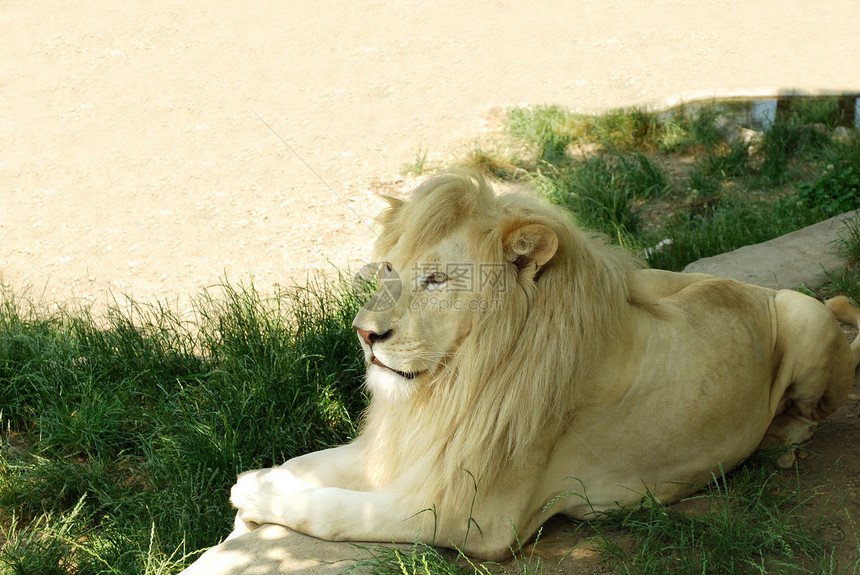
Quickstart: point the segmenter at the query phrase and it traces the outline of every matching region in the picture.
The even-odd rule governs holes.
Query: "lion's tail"
[[[826,305],[834,314],[839,321],[852,324],[860,329],[860,308],[854,305],[844,296],[838,296],[825,301]],[[860,335],[858,335],[850,345],[855,357],[855,365],[860,364]]]

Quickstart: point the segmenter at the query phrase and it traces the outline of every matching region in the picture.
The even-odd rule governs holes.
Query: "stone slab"
[[[699,260],[688,265],[683,271],[690,272],[706,273],[775,289],[791,289],[803,286],[813,289],[826,282],[826,272],[840,269],[848,263],[846,259],[834,254],[833,243],[843,231],[845,219],[860,217],[860,210],[855,210],[760,244],[742,247],[733,251]]]
[[[361,546],[351,543],[325,541],[302,534],[280,525],[267,524],[251,532],[224,542],[211,548],[202,555],[179,575],[334,575],[343,573],[358,562],[372,557],[371,553]],[[367,544],[367,546],[377,548],[380,544]]]

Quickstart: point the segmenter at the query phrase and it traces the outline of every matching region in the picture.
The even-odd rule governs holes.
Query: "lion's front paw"
[[[261,509],[261,504],[265,505],[264,497],[261,488],[262,474],[267,470],[260,470],[241,474],[238,478],[236,484],[232,487],[230,499],[232,505],[238,510],[237,519],[241,519],[244,522],[263,523],[263,515]]]
[[[230,502],[238,511],[238,517],[245,521],[259,524],[266,523],[277,523],[289,526],[287,514],[289,499],[311,487],[304,481],[296,477],[290,472],[282,468],[274,468],[245,472],[239,476],[236,483],[231,490]]]

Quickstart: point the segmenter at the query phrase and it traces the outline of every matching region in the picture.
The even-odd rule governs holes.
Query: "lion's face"
[[[465,233],[455,232],[418,256],[410,258],[403,257],[397,246],[386,255],[386,260],[378,265],[378,290],[358,313],[353,323],[363,349],[368,366],[367,381],[372,393],[395,399],[407,396],[420,385],[440,373],[468,334],[479,314],[491,312],[491,305],[501,306],[501,300],[491,301],[494,293],[500,298],[502,294],[491,283],[501,284],[504,280],[505,265],[477,261],[470,249]]]
[[[379,267],[379,290],[358,313],[353,323],[364,351],[368,367],[367,378],[369,389],[376,395],[397,399],[408,397],[415,389],[438,376],[448,367],[463,341],[468,337],[477,323],[491,314],[505,314],[511,311],[505,307],[517,298],[527,298],[538,272],[555,254],[558,244],[557,236],[547,226],[512,219],[500,229],[482,228],[467,218],[427,248],[416,250],[409,240],[410,235],[401,235],[392,248],[383,252],[383,261]],[[484,251],[479,257],[478,246]]]

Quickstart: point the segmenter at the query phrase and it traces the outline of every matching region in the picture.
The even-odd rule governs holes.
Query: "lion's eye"
[[[427,274],[424,279],[424,285],[429,289],[433,289],[437,288],[441,286],[447,282],[449,278],[445,273],[438,271],[434,271],[434,272]]]

